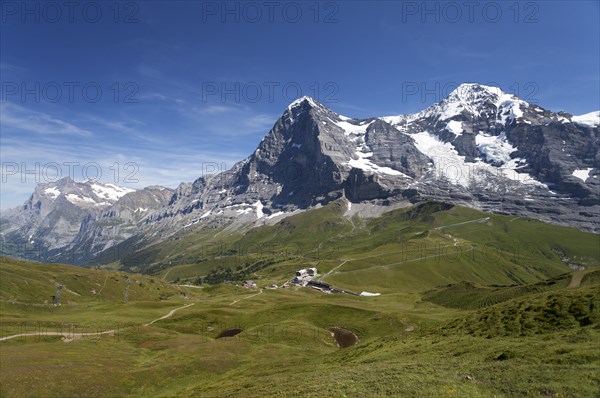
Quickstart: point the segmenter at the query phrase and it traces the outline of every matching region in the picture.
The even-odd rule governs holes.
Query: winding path
[[[444,228],[450,227],[467,224],[472,223],[476,223],[476,222],[480,223],[486,221],[490,219],[490,217],[486,217],[484,218],[476,219],[449,225],[437,227],[433,229],[438,230],[440,230]]]
[[[237,300],[235,300],[231,303],[228,305],[233,305],[240,301],[253,297],[259,295],[263,293],[263,289],[259,289],[261,290],[257,293],[252,295],[246,296]]]
[[[319,281],[323,281],[323,279],[331,274],[336,270],[345,264],[349,261],[354,261],[352,260],[344,260],[344,261],[323,275],[317,280]]]
[[[567,288],[579,288],[582,280],[586,272],[584,271],[577,271],[573,272],[571,280]]]
[[[149,326],[156,322],[170,317],[177,311],[181,309],[189,307],[195,304],[193,303],[192,303],[174,309],[165,315],[150,322],[144,325],[145,326]]]
[[[369,256],[351,259],[343,260],[343,262],[338,265],[322,276],[317,280],[322,281],[326,277],[333,273],[346,263],[365,259],[374,258],[386,255],[405,252],[405,250],[400,250],[398,251],[394,251],[377,254]],[[418,261],[426,259],[438,257],[444,255],[444,253],[439,253],[413,259],[392,263],[378,265],[367,268],[359,270],[362,271],[381,267],[385,268],[396,265]],[[447,245],[439,247],[439,249],[442,249],[450,247],[457,247],[459,243],[457,239],[452,237],[453,241],[454,241],[452,245]],[[465,252],[468,252],[474,250],[474,245],[468,245],[469,249]]]
[[[86,333],[80,332],[76,333],[72,332],[47,332],[27,333],[23,333],[4,337],[0,338],[0,341],[4,341],[12,339],[19,337],[34,336],[63,336],[65,339],[74,340],[76,336],[77,338],[85,336],[103,335],[104,334],[114,335],[115,329],[111,330],[108,330],[100,332],[94,332]]]
[[[113,329],[100,332],[91,332],[87,333],[81,332],[71,332],[67,331],[63,332],[42,332],[24,333],[13,335],[8,336],[0,338],[0,341],[4,341],[9,340],[20,337],[37,336],[63,336],[66,341],[71,341],[85,336],[89,336],[102,335],[107,334],[113,336],[116,330]],[[195,303],[191,303],[174,309],[165,315],[150,322],[143,326],[148,326],[158,321],[171,317],[178,310],[192,306]]]
[[[350,259],[344,260],[338,265],[322,276],[317,280],[321,281],[328,276],[333,273],[346,263],[349,262],[371,258],[379,257],[384,255],[388,255],[397,253],[401,253],[405,251],[405,249],[400,250],[382,253],[364,257]],[[367,269],[370,269],[380,267],[384,267],[402,264],[436,257],[440,256],[440,253],[435,255],[425,256],[419,258],[392,263],[375,266]],[[434,230],[440,230],[444,228],[467,224],[472,223],[481,223],[489,220],[490,216],[478,219],[466,221],[449,225],[442,226],[434,228]],[[452,247],[457,247],[459,242],[458,240],[450,235],[446,235],[454,240]],[[468,251],[473,251],[473,247],[471,244]],[[450,245],[441,247],[442,248],[450,247]]]

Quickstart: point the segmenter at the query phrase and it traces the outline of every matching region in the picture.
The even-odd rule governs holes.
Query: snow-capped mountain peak
[[[77,182],[68,177],[66,177],[55,182],[51,182],[39,185],[36,189],[31,199],[32,203],[43,199],[43,202],[54,203],[60,198],[64,198],[70,203],[79,207],[94,207],[103,208],[116,203],[121,197],[136,190],[121,187],[110,183],[102,183],[97,181],[91,180],[84,182]]]
[[[309,96],[304,96],[302,97],[297,99],[288,105],[288,110],[292,111],[290,110],[306,102],[313,107],[319,107],[319,103],[311,97]]]
[[[521,117],[523,113],[521,108],[529,106],[529,104],[513,95],[505,93],[500,88],[471,83],[466,83],[461,85],[454,90],[443,100],[429,107],[418,115],[422,117],[433,118],[443,121],[451,119],[459,116],[464,116],[468,115],[472,118],[487,118],[494,117],[497,121],[502,123],[511,122],[516,118]]]
[[[504,92],[498,87],[488,86],[476,83],[462,83],[448,95],[447,100],[452,101],[456,101],[472,103],[476,103],[489,100],[493,100],[508,94]]]
[[[303,114],[310,111],[312,109],[316,109],[321,110],[328,109],[314,99],[308,96],[304,96],[289,104],[283,116],[287,118],[292,124]]]

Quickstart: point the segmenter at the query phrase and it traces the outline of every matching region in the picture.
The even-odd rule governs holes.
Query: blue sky
[[[503,90],[547,108],[581,114],[600,109],[600,10],[598,1],[479,1],[468,7],[465,2],[359,1],[322,1],[226,2],[200,1],[88,2],[56,3],[3,1],[1,10],[0,60],[1,84],[0,116],[2,171],[1,207],[5,209],[24,203],[37,182],[53,181],[57,163],[62,177],[72,174],[76,181],[101,176],[100,180],[134,188],[157,184],[175,187],[182,181],[193,181],[205,171],[228,168],[251,153],[285,108],[297,95],[311,95],[341,114],[356,117],[414,113],[442,99],[456,85],[466,81],[500,86]]]

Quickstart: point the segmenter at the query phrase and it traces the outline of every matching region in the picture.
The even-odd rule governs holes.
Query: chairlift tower
[[[57,283],[56,286],[56,292],[54,297],[53,304],[58,305],[62,304],[61,303],[61,292],[65,285]]]
[[[132,282],[131,279],[130,280],[127,276],[127,284],[125,288],[124,297],[124,302],[128,302],[129,290],[130,286]]]

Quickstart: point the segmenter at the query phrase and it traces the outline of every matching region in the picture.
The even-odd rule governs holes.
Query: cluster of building
[[[315,289],[327,294],[336,293],[340,293],[358,296],[359,294],[349,291],[341,289],[336,288],[327,283],[317,280],[313,279],[318,275],[317,268],[308,268],[296,271],[295,277],[291,281],[291,283],[298,285]]]
[[[299,285],[306,286],[314,277],[318,275],[317,268],[312,267],[314,268],[303,269],[297,270],[294,278],[291,282]]]

